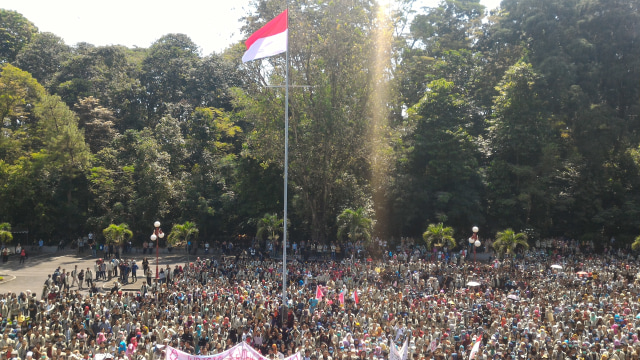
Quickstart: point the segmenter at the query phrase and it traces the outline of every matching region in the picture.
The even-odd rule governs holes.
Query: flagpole
[[[289,37],[289,31],[287,30],[287,37],[285,61],[285,129],[284,136],[285,140],[284,167],[284,207],[283,230],[283,268],[282,272],[283,276],[282,294],[283,308],[283,320],[287,319],[286,318],[285,310],[287,309],[287,252],[287,234],[288,200],[288,141],[289,119]],[[288,21],[288,0],[286,1],[287,17],[287,28],[289,30]]]

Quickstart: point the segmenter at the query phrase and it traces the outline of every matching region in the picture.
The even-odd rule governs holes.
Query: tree
[[[127,224],[123,223],[118,225],[112,224],[105,228],[102,233],[106,240],[106,244],[113,244],[117,246],[121,246],[126,240],[133,237],[133,232],[129,228]]]
[[[338,239],[344,239],[345,237],[354,242],[359,241],[370,242],[373,228],[373,221],[368,217],[364,208],[360,207],[355,210],[350,209],[346,209],[338,216],[337,220],[338,230],[337,235]]]
[[[198,236],[199,231],[195,223],[188,221],[182,224],[175,224],[172,229],[172,230],[167,239],[168,243],[174,246],[183,243],[186,245],[189,245],[190,239]]]
[[[78,115],[79,123],[79,127],[84,130],[87,142],[92,153],[96,153],[110,143],[116,135],[115,124],[115,118],[112,111],[100,105],[99,100],[92,96],[81,99],[73,108]]]
[[[4,63],[13,62],[20,50],[32,41],[33,37],[37,34],[38,30],[36,26],[19,13],[11,10],[0,9],[0,64]]]
[[[425,242],[427,248],[431,248],[434,246],[446,246],[452,249],[457,245],[455,240],[453,236],[454,230],[450,227],[444,227],[443,223],[436,224],[429,224],[426,231],[423,233],[422,237]]]
[[[632,246],[632,250],[637,251],[640,249],[640,235],[638,236],[637,236],[631,246]]]
[[[258,220],[257,232],[256,235],[258,238],[263,239],[266,235],[268,240],[275,240],[279,239],[279,234],[283,232],[283,219],[278,219],[277,212],[272,214],[265,214],[262,218]]]
[[[12,224],[4,222],[6,223],[0,223],[0,242],[5,244],[9,243],[13,240],[13,236],[11,230],[11,225]]]
[[[514,255],[517,248],[520,247],[527,249],[530,247],[527,241],[528,237],[526,233],[516,233],[510,228],[503,231],[497,233],[495,242],[493,244],[493,248],[501,255]]]
[[[376,8],[372,2],[361,0],[339,0],[307,6],[302,3],[290,4],[298,7],[294,12],[301,15],[290,19],[290,49],[291,67],[289,75],[291,83],[311,85],[290,91],[289,176],[292,193],[292,210],[301,216],[312,241],[325,242],[334,231],[339,211],[348,205],[365,206],[370,202],[371,194],[367,185],[371,172],[369,157],[371,153],[372,109],[370,99],[371,90],[377,85],[372,76],[373,69],[370,62],[375,48],[371,34],[376,25]],[[284,93],[264,88],[268,83],[281,84],[284,77],[284,58],[275,56],[265,60],[270,62],[271,73],[263,74],[258,61],[244,65],[249,78],[246,93],[236,93],[236,104],[240,113],[253,128],[248,132],[247,151],[266,166],[276,166],[283,170]],[[248,23],[243,30],[250,33],[277,14],[280,3],[268,1],[256,8],[256,14],[245,19]],[[380,68],[390,65],[384,62]]]
[[[195,70],[200,60],[198,46],[187,36],[183,34],[168,34],[163,36],[151,45],[145,58],[142,63],[142,72],[141,81],[147,92],[146,103],[150,124],[164,116],[167,109],[168,104],[178,104],[183,100],[190,108],[184,113],[189,114],[198,104],[191,103],[192,98],[190,91],[194,84],[192,80],[198,77]]]
[[[41,84],[46,86],[55,75],[61,68],[63,63],[72,56],[72,48],[65,44],[63,39],[49,32],[37,34],[33,40],[18,53],[15,63],[15,65],[28,72]]]

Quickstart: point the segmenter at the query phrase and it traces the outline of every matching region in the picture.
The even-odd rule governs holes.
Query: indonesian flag
[[[479,350],[482,338],[482,336],[477,336],[477,339],[471,351],[469,360],[474,360]]]
[[[357,289],[354,289],[352,296],[353,300],[354,300],[355,304],[359,304],[359,298],[357,293]]]
[[[341,292],[339,295],[339,299],[341,306],[344,306],[344,292]]]
[[[250,36],[245,43],[247,50],[243,56],[241,61],[246,62],[275,55],[282,53],[287,51],[288,39],[288,11],[286,10],[280,14]]]
[[[316,294],[316,298],[318,301],[322,301],[323,296],[324,296],[321,288],[319,284],[317,287]]]

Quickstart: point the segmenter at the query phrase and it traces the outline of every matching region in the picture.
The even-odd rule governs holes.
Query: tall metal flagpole
[[[284,207],[283,230],[283,267],[282,271],[283,279],[282,291],[283,311],[282,318],[286,320],[287,298],[287,229],[288,203],[288,139],[289,117],[289,107],[288,103],[289,91],[289,35],[288,12],[288,0],[286,1],[287,17],[287,38],[285,63],[285,132],[284,136],[285,140],[284,169]]]

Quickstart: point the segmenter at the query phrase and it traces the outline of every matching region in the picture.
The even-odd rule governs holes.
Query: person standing
[[[93,274],[91,270],[87,267],[85,275],[87,286],[89,288],[91,288],[91,286],[93,283]]]
[[[26,252],[27,251],[23,248],[22,247],[20,254],[20,259],[19,264],[24,264],[27,257]]]
[[[82,290],[83,282],[85,277],[84,270],[80,270],[80,272],[78,274],[78,289],[81,290]]]
[[[78,267],[76,264],[74,270],[72,270],[71,275],[71,282],[72,280],[71,286],[73,286],[77,284],[78,282]]]
[[[131,267],[132,280],[135,282],[137,282],[137,274],[138,266],[135,260],[134,260]]]
[[[152,277],[152,273],[150,268],[148,266],[147,269],[145,271],[145,275],[147,279],[147,284],[149,285],[153,284],[151,282]]]

